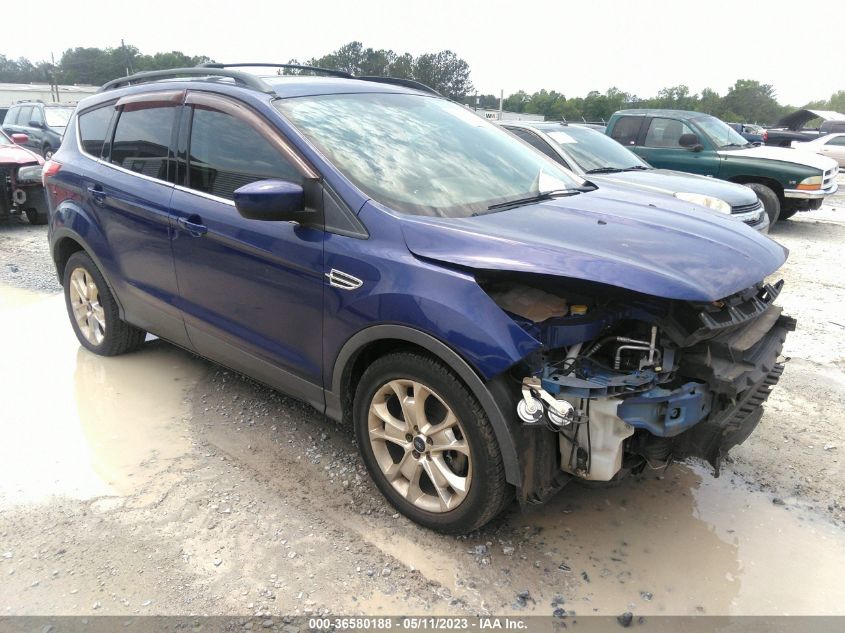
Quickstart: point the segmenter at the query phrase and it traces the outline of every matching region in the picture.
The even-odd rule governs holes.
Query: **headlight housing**
[[[23,184],[41,183],[42,175],[42,166],[38,165],[33,165],[29,166],[25,166],[18,169],[16,179],[18,183]]]
[[[797,186],[797,189],[811,191],[820,190],[823,182],[822,176],[814,176],[803,179]]]
[[[725,214],[730,214],[732,209],[730,204],[723,200],[715,197],[702,194],[698,194],[689,192],[678,192],[673,195],[681,200],[706,207],[712,210]]]

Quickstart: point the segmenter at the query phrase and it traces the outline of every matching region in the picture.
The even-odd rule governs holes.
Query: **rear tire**
[[[762,203],[770,221],[770,225],[774,225],[778,221],[781,211],[781,205],[780,200],[774,190],[767,186],[759,183],[743,183],[755,192]]]
[[[145,332],[121,320],[119,316],[118,306],[103,276],[89,255],[82,250],[71,255],[64,268],[63,283],[66,305],[73,329],[80,343],[87,349],[98,355],[107,356],[114,356],[134,350],[144,342]]]
[[[353,413],[356,436],[364,463],[379,490],[397,510],[418,524],[442,533],[463,534],[480,528],[498,515],[512,499],[512,490],[505,480],[503,460],[494,432],[482,408],[467,388],[449,368],[438,360],[412,352],[403,352],[381,357],[370,365],[361,378],[356,389]]]
[[[43,156],[45,160],[49,160],[53,157],[54,151],[51,146],[47,145],[45,145],[42,149],[42,156]]]

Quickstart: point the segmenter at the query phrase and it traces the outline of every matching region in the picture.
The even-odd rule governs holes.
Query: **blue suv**
[[[416,82],[311,69],[323,76],[250,74],[230,64],[136,74],[113,81],[79,104],[61,146],[44,170],[50,206],[50,244],[71,322],[81,345],[98,355],[116,355],[138,349],[148,332],[310,403],[318,412],[352,424],[364,462],[385,498],[409,518],[435,530],[461,534],[487,524],[515,498],[523,505],[541,503],[572,479],[607,481],[688,456],[704,457],[717,469],[728,449],[746,438],[761,418],[762,405],[783,370],[780,349],[794,322],[774,304],[782,285],[763,281],[785,261],[786,249],[738,222],[684,201],[608,183],[597,186],[568,171],[503,130]]]

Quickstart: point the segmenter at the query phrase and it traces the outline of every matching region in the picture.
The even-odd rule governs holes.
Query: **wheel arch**
[[[60,227],[53,230],[51,238],[51,253],[56,269],[59,282],[63,283],[65,268],[70,257],[77,252],[85,252],[93,261],[102,275],[117,305],[120,318],[124,319],[124,312],[122,304],[108,275],[107,271],[102,262],[84,238],[74,231],[66,227]]]
[[[333,366],[331,388],[326,394],[326,415],[334,419],[350,421],[354,391],[358,381],[369,363],[381,356],[399,350],[416,350],[446,363],[458,376],[484,409],[494,431],[502,456],[507,482],[517,487],[521,486],[522,478],[514,426],[508,413],[509,398],[501,376],[485,382],[465,359],[442,341],[426,333],[406,326],[386,324],[372,326],[358,332],[343,345]]]
[[[755,183],[764,185],[773,190],[778,197],[779,200],[782,205],[785,199],[783,185],[778,181],[774,179],[761,176],[751,176],[739,175],[728,178],[729,181],[739,184]]]

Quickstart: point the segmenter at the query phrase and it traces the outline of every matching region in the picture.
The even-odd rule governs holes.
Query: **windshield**
[[[71,116],[74,110],[72,107],[44,107],[46,123],[49,127],[66,127]]]
[[[463,107],[443,99],[411,94],[335,94],[290,98],[277,101],[275,105],[342,173],[368,196],[402,213],[447,217],[464,217],[487,211],[491,205],[528,198],[546,192],[581,187],[583,181],[502,130]]]
[[[536,126],[545,133],[569,156],[587,173],[595,169],[607,170],[611,169],[626,170],[636,168],[649,168],[649,165],[632,152],[611,138],[595,130],[571,125],[567,126],[560,126],[556,128]]]
[[[731,147],[744,147],[750,145],[739,133],[717,118],[710,116],[706,116],[694,119],[695,122],[711,140],[717,149],[721,149]]]

